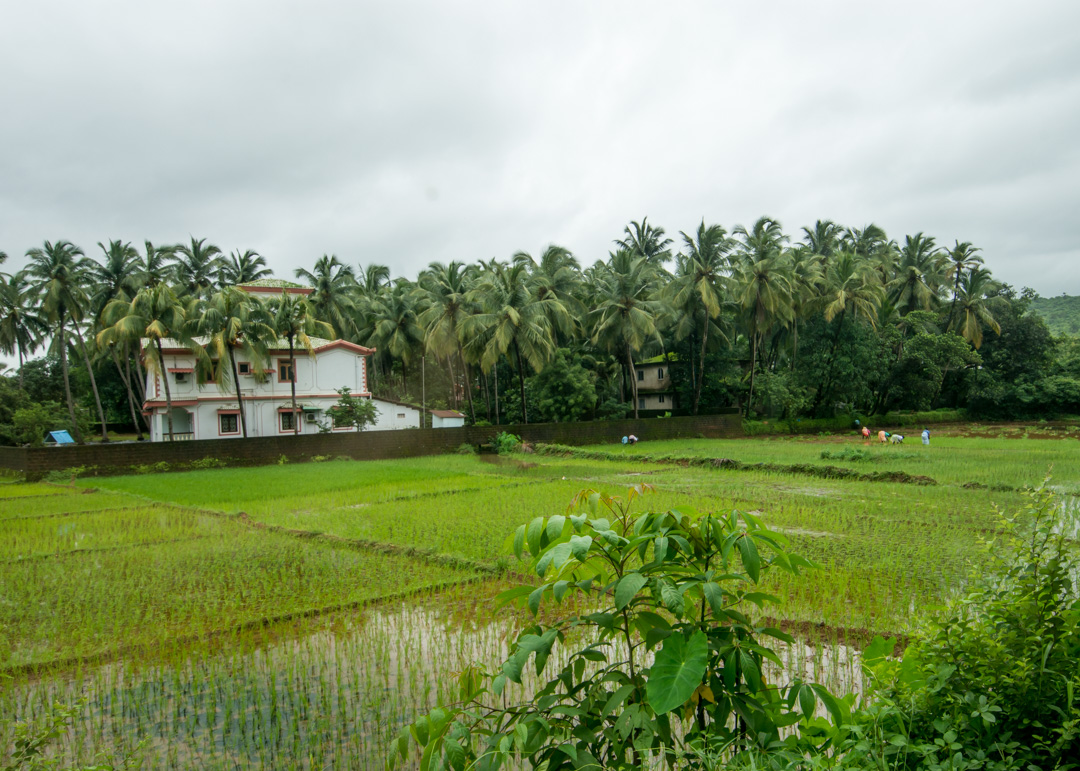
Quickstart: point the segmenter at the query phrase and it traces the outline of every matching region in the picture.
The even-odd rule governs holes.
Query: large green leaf
[[[683,635],[675,634],[666,640],[662,648],[656,655],[650,674],[646,690],[650,705],[657,714],[664,714],[684,704],[692,695],[701,682],[706,670],[708,657],[708,643],[706,635],[698,630],[687,640]]]
[[[624,575],[619,581],[615,589],[615,605],[617,609],[621,610],[629,604],[640,589],[646,585],[648,579],[643,574],[634,572]]]

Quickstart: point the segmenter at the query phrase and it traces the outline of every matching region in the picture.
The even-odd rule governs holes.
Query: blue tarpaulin
[[[46,443],[59,445],[72,444],[76,443],[67,430],[59,430],[57,431],[51,431],[46,438]]]

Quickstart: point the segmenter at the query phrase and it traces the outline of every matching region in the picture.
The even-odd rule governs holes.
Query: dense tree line
[[[39,418],[0,414],[7,440],[25,440],[61,408],[80,442],[90,423],[124,422],[142,432],[145,371],[159,368],[162,339],[192,344],[199,355],[199,378],[229,387],[236,385],[235,355],[261,362],[269,345],[311,349],[311,337],[339,337],[376,348],[371,371],[376,392],[415,399],[422,379],[431,404],[462,408],[476,421],[574,420],[639,414],[635,363],[653,356],[667,360],[684,411],[695,413],[738,405],[748,417],[964,407],[991,418],[1080,412],[1080,352],[1071,338],[1053,339],[1042,319],[1027,311],[1035,293],[996,282],[976,247],[961,241],[946,249],[921,232],[895,241],[874,224],[858,230],[819,220],[796,240],[767,216],[748,227],[705,224],[675,239],[646,219],[629,224],[607,257],[586,267],[568,250],[555,244],[535,255],[522,251],[505,260],[433,263],[414,279],[393,277],[385,265],[356,266],[327,254],[292,277],[313,291],[264,302],[234,287],[272,277],[264,258],[251,250],[227,254],[203,238],[180,245],[101,243],[93,256],[64,240],[29,249],[26,268],[0,277],[0,349],[20,362],[4,389],[22,391]],[[46,361],[29,359],[47,343]]]

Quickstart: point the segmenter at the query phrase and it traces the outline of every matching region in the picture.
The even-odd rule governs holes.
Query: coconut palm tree
[[[661,227],[655,227],[647,223],[647,216],[639,223],[633,220],[624,230],[625,237],[614,242],[621,249],[626,250],[635,256],[643,258],[655,268],[663,269],[664,263],[671,257],[670,247],[675,242],[666,236],[665,230]]]
[[[818,298],[823,280],[825,262],[833,253],[827,256],[813,254],[808,247],[799,247],[789,252],[789,276],[792,302],[790,324],[793,338],[790,365],[790,369],[794,370],[798,354],[798,345],[799,323],[811,313]]]
[[[467,346],[475,351],[484,371],[491,370],[503,355],[512,355],[518,372],[522,421],[528,423],[524,381],[524,363],[528,362],[533,371],[539,371],[554,353],[556,346],[554,336],[555,328],[565,331],[571,329],[571,319],[564,305],[553,294],[541,299],[536,296],[536,284],[524,263],[509,265],[492,261],[467,296],[468,300],[479,305],[480,311],[464,320],[461,330]]]
[[[951,329],[956,308],[960,295],[962,278],[966,272],[974,270],[983,264],[983,259],[977,253],[981,250],[970,243],[956,241],[954,247],[946,251],[945,260],[947,265],[946,276],[953,280],[953,294],[946,326]]]
[[[48,333],[49,326],[44,316],[38,313],[39,300],[31,289],[25,271],[19,271],[9,277],[0,276],[0,350],[7,355],[17,355],[19,363],[19,389],[24,387],[23,367],[26,356],[34,352]]]
[[[88,301],[84,289],[83,250],[68,241],[61,240],[54,243],[45,240],[43,247],[29,249],[26,254],[30,261],[26,269],[27,275],[33,280],[32,291],[40,297],[42,310],[53,332],[53,344],[60,357],[67,404],[73,432],[77,443],[82,444],[84,440],[77,424],[74,399],[71,391],[69,367],[67,355],[68,331],[83,317]],[[102,430],[106,431],[103,420]]]
[[[163,358],[162,340],[171,340],[191,350],[199,361],[206,357],[202,347],[192,339],[188,308],[167,284],[159,282],[145,286],[129,301],[118,299],[111,302],[103,311],[102,318],[105,328],[97,335],[98,346],[117,344],[137,344],[146,339],[151,344],[144,350],[148,371],[160,377],[165,389],[167,428],[170,442],[174,439],[171,392]]]
[[[194,298],[205,298],[212,290],[221,265],[221,249],[215,245],[206,243],[206,239],[197,239],[191,237],[190,244],[177,246],[175,250],[176,263],[173,268],[175,280],[180,291]]]
[[[100,324],[103,309],[115,299],[129,300],[138,290],[138,271],[139,255],[130,243],[113,240],[106,246],[98,241],[102,254],[102,262],[91,259],[86,260],[87,274],[92,282],[90,305],[94,325]],[[140,424],[141,412],[136,405],[139,400],[135,396],[131,375],[129,345],[124,343],[119,346],[115,344],[107,346],[112,360],[125,387],[132,421],[140,441],[143,437]],[[118,346],[123,352],[123,365],[118,354]],[[100,331],[91,326],[92,335]]]
[[[417,317],[417,300],[414,293],[415,288],[410,282],[398,281],[395,285],[384,287],[375,298],[369,301],[367,309],[372,327],[369,343],[390,357],[399,359],[402,364],[402,388],[407,391],[406,370],[416,353],[421,350],[424,342],[424,330]]]
[[[424,330],[426,349],[437,356],[445,357],[449,363],[456,354],[462,366],[471,418],[475,422],[475,412],[472,389],[472,382],[462,343],[462,324],[475,310],[475,306],[468,296],[473,280],[473,273],[465,264],[454,261],[447,265],[437,262],[432,263],[419,277],[418,292],[423,308],[418,317],[418,322]],[[451,383],[454,380],[451,366]]]
[[[570,250],[564,247],[552,244],[545,248],[537,261],[528,252],[520,251],[514,254],[512,262],[526,265],[530,272],[537,297],[542,300],[550,296],[558,300],[570,314],[575,324],[586,316],[586,309],[579,296],[582,290],[582,277],[579,263]],[[558,319],[551,319],[553,328],[558,330]]]
[[[987,295],[999,286],[992,278],[990,271],[981,267],[974,267],[964,274],[959,284],[959,297],[956,302],[958,313],[951,331],[955,331],[977,349],[981,347],[984,329],[989,329],[1000,335],[1001,331],[1000,327],[986,303]]]
[[[885,295],[880,279],[871,263],[852,252],[843,252],[830,263],[826,272],[822,299],[825,320],[830,323],[837,319],[836,331],[827,362],[825,379],[820,383],[812,407],[817,409],[832,384],[834,363],[845,320],[849,318],[855,320],[862,318],[872,325],[876,325],[878,309]]]
[[[899,263],[896,276],[890,283],[892,301],[903,316],[914,310],[931,310],[939,299],[939,293],[943,276],[941,254],[932,237],[926,237],[920,232],[912,236],[906,236],[904,244],[900,250]]]
[[[219,287],[236,286],[272,276],[273,272],[267,266],[266,259],[253,250],[246,250],[242,252],[234,250],[227,258],[221,258],[218,276]]]
[[[697,415],[704,376],[704,365],[711,321],[719,316],[728,291],[728,278],[731,268],[730,256],[735,246],[734,241],[728,237],[725,229],[719,225],[706,226],[703,219],[694,237],[680,231],[686,252],[677,256],[677,267],[675,279],[667,286],[670,304],[674,307],[686,309],[697,303],[705,310],[700,323],[700,353],[698,359],[699,370],[695,381],[691,412]]]
[[[217,383],[222,389],[234,384],[243,438],[247,438],[246,416],[239,376],[236,365],[236,354],[238,350],[252,363],[256,374],[261,375],[267,352],[267,343],[277,339],[273,326],[273,318],[262,302],[237,287],[225,287],[212,294],[209,299],[196,305],[195,327],[197,334],[206,337],[205,348],[211,364],[202,368],[202,376]],[[228,359],[229,369],[221,365]]]
[[[170,263],[174,258],[178,247],[171,245],[157,247],[147,239],[144,243],[144,254],[137,258],[135,269],[137,281],[140,287],[148,286],[152,287],[169,280],[173,272],[173,267]]]
[[[295,349],[297,345],[304,349],[311,358],[315,356],[311,336],[333,338],[334,329],[327,323],[316,319],[314,310],[304,296],[283,291],[280,299],[275,301],[270,308],[272,315],[272,326],[277,337],[287,339],[291,371],[294,375],[290,382],[293,416],[294,436],[299,434],[299,421],[296,417],[298,412],[296,397],[296,372]]]
[[[357,287],[354,273],[351,267],[343,263],[334,255],[324,255],[315,264],[312,271],[301,268],[295,270],[295,276],[306,281],[314,291],[307,297],[318,318],[332,325],[338,336],[347,339],[354,339],[356,335]]]
[[[624,358],[631,387],[634,417],[639,417],[637,380],[635,374],[634,357],[649,342],[661,343],[656,322],[665,314],[665,305],[656,298],[660,288],[660,274],[654,263],[625,249],[620,249],[611,256],[606,270],[601,273],[592,315],[596,319],[591,340]]]
[[[812,229],[803,227],[805,245],[810,254],[821,258],[826,261],[839,251],[844,230],[841,226],[830,220],[817,220]]]
[[[790,261],[784,247],[786,239],[779,222],[762,216],[749,231],[740,225],[733,232],[742,239],[737,252],[735,281],[737,302],[742,309],[751,347],[750,387],[746,410],[748,416],[752,403],[760,348],[766,335],[776,326],[788,322],[793,316],[792,286],[790,272]]]

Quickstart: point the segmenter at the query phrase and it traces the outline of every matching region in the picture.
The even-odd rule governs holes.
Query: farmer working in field
[[[889,433],[881,429],[878,433],[879,442],[883,444],[887,442],[889,435]]]
[[[869,428],[863,425],[861,432],[865,445],[869,443],[871,434]]]
[[[890,435],[890,440],[892,444],[902,444],[904,440],[903,436],[898,434]]]

